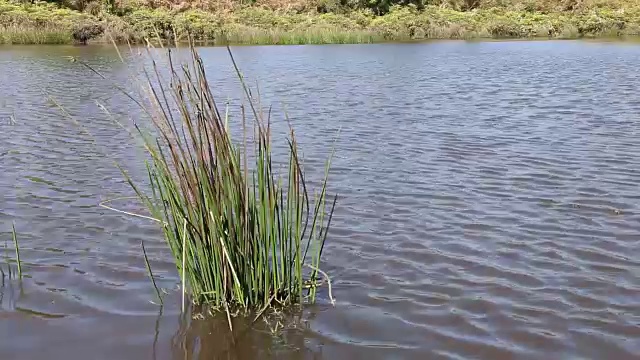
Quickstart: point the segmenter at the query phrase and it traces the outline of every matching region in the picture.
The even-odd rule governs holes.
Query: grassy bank
[[[184,38],[188,31],[198,40],[223,43],[225,39],[238,44],[287,44],[358,43],[431,39],[506,38],[567,38],[633,35],[640,35],[640,6],[632,2],[622,4],[596,3],[592,6],[568,10],[530,6],[487,6],[466,10],[439,5],[413,6],[392,6],[383,15],[378,15],[371,9],[350,9],[342,8],[332,11],[313,9],[299,10],[288,8],[282,9],[256,5],[246,6],[239,5],[218,9],[207,7],[200,8],[152,7],[138,5],[114,9],[103,5],[85,6],[82,11],[65,8],[57,4],[41,2],[33,4],[0,0],[0,43],[20,44],[65,43],[92,41],[103,41],[110,35],[120,42],[141,42],[146,38]]]
[[[0,27],[0,44],[69,44],[73,42],[73,40],[69,32],[64,30],[60,30],[55,28],[31,28],[15,26]]]

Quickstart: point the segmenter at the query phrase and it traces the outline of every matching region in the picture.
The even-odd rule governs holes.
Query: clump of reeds
[[[195,303],[206,304],[229,313],[233,309],[253,310],[260,313],[271,306],[314,302],[317,286],[326,275],[319,269],[320,260],[337,197],[327,201],[327,179],[331,158],[327,160],[324,178],[319,189],[311,200],[302,166],[294,131],[290,130],[288,141],[288,164],[283,174],[276,174],[272,157],[270,120],[258,107],[236,66],[236,70],[249,103],[249,115],[242,118],[243,135],[239,142],[232,139],[228,117],[221,115],[207,79],[202,60],[191,45],[191,62],[177,67],[169,49],[170,82],[165,82],[160,75],[147,78],[152,107],[147,111],[152,117],[157,137],[151,137],[139,131],[149,155],[148,171],[151,187],[150,195],[145,194],[131,179],[127,178],[154,218],[160,220],[165,237],[170,247],[183,283]]]
[[[5,272],[0,264],[0,272],[1,284],[4,285],[5,277],[8,277],[9,280],[16,277],[22,280],[22,264],[21,260],[17,235],[15,228],[15,225],[12,224],[12,230],[11,234],[13,242],[15,253],[15,260],[17,268],[17,273],[13,273],[9,258],[9,256],[7,252],[9,249],[7,240],[5,243],[5,257],[7,269],[7,272]]]

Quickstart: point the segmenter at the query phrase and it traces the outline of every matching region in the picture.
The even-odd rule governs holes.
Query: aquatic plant
[[[327,161],[324,177],[312,200],[310,196],[293,128],[289,131],[287,169],[280,175],[275,170],[271,141],[270,117],[261,110],[247,87],[240,72],[235,68],[249,104],[247,113],[241,118],[243,133],[241,141],[233,141],[229,126],[230,118],[219,111],[201,59],[192,44],[190,48],[191,60],[181,66],[176,65],[172,51],[168,49],[168,60],[171,78],[168,84],[160,75],[146,78],[151,106],[146,110],[153,122],[154,136],[136,127],[150,158],[147,165],[150,187],[148,194],[127,175],[128,181],[154,218],[159,221],[174,258],[183,286],[183,293],[188,292],[194,302],[231,313],[235,309],[257,311],[258,315],[270,306],[313,302],[321,279],[320,261],[337,198],[327,201],[327,184],[331,156]],[[154,73],[159,74],[157,62],[153,60]]]
[[[0,263],[0,277],[3,286],[5,281],[5,277],[8,277],[9,280],[17,276],[18,279],[22,279],[22,264],[20,254],[18,239],[14,223],[12,226],[12,230],[11,235],[13,242],[15,254],[15,259],[17,270],[17,274],[13,273],[9,259],[8,250],[9,252],[8,241],[5,242],[5,260],[7,268],[7,272],[6,274]]]

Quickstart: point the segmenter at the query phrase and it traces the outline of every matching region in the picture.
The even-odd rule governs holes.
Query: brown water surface
[[[126,53],[124,65],[109,47],[2,47],[0,51],[0,241],[10,240],[10,224],[14,220],[20,237],[26,279],[7,281],[0,289],[0,359],[363,359],[640,359],[640,145],[640,45],[571,41],[543,42],[453,42],[343,46],[240,47],[233,50],[248,80],[259,83],[264,102],[274,104],[274,131],[285,133],[284,108],[292,119],[311,172],[319,172],[336,130],[341,129],[330,190],[341,195],[322,266],[333,277],[336,306],[331,307],[324,288],[317,305],[283,316],[284,330],[273,335],[265,324],[236,321],[236,336],[230,336],[224,318],[189,321],[180,311],[176,271],[156,224],[107,211],[96,205],[103,199],[133,194],[109,158],[115,158],[136,177],[144,179],[143,153],[95,102],[106,105],[121,121],[144,119],[116,89],[65,56],[75,56],[91,64],[115,82],[131,90],[131,74],[139,69],[139,59]],[[240,93],[224,48],[201,48],[220,103],[229,99],[236,114]],[[155,298],[139,246],[144,239],[158,283],[169,292],[163,308],[149,302]],[[95,138],[98,146],[47,99],[45,92],[57,99]],[[119,206],[136,211],[140,205],[123,201]]]

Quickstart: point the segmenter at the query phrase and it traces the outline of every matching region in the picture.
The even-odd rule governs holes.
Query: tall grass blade
[[[182,249],[182,263],[181,274],[182,284],[181,291],[182,295],[181,302],[181,308],[183,314],[186,306],[185,302],[186,288],[186,271],[184,270],[186,266],[186,230],[187,222],[185,218],[184,222],[184,226],[182,240],[183,238]]]
[[[12,227],[12,234],[16,255],[16,259],[19,279],[22,279],[22,269],[20,255],[19,247],[18,243],[16,229],[15,230],[15,225],[13,222]]]
[[[142,242],[141,240],[141,246],[143,253],[143,254],[148,275],[151,280],[157,296],[159,300],[161,305],[163,304],[163,300],[158,287],[157,286],[147,255],[143,240]]]
[[[10,279],[12,278],[12,274],[11,265],[9,259],[9,253],[8,240],[5,239],[5,260],[7,267],[8,274],[8,278]]]

